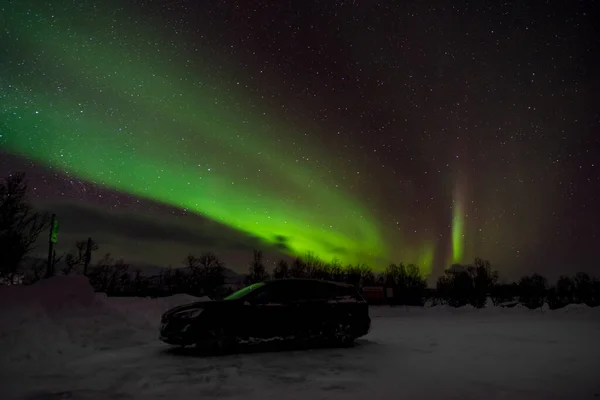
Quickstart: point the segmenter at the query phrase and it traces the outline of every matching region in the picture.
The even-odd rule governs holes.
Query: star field
[[[592,24],[592,2],[546,4],[442,2],[287,1],[283,2],[149,1],[87,3],[67,1],[3,2],[0,65],[0,173],[25,170],[39,204],[73,203],[92,204],[105,212],[124,211],[177,219],[185,215],[199,215],[292,255],[312,251],[321,257],[383,268],[389,262],[414,262],[427,272],[438,272],[453,262],[467,262],[478,256],[491,260],[494,266],[508,273],[545,271],[565,273],[600,260],[597,253],[599,172],[598,99],[598,37]],[[164,261],[178,263],[182,257],[164,240]],[[102,239],[123,253],[117,232]]]

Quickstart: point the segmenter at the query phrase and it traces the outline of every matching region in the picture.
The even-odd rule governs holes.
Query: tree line
[[[600,305],[600,280],[581,272],[572,277],[562,276],[552,285],[543,275],[533,274],[511,283],[500,283],[498,271],[493,270],[489,261],[478,258],[470,265],[452,265],[438,278],[434,289],[428,289],[427,278],[415,264],[391,264],[384,271],[376,272],[367,265],[343,265],[336,261],[326,262],[311,254],[296,258],[291,262],[281,259],[271,271],[264,265],[263,252],[254,249],[242,285],[273,279],[292,278],[322,279],[346,283],[361,289],[371,286],[390,288],[392,295],[373,301],[398,305],[423,306],[427,303],[437,305],[485,307],[490,299],[493,305],[509,307],[521,304],[529,308],[539,308],[545,304],[554,309],[574,304]],[[154,277],[144,276],[141,270],[107,253],[91,264],[91,255],[99,252],[99,246],[91,240],[77,240],[72,249],[60,255],[54,252],[47,260],[33,259],[27,269],[23,271],[23,262],[33,249],[39,235],[48,229],[49,215],[35,211],[27,199],[27,183],[23,174],[13,174],[0,181],[0,281],[14,284],[17,277],[26,285],[55,274],[66,275],[77,273],[86,275],[95,290],[113,296],[164,296],[181,293],[221,299],[236,288],[226,285],[225,265],[213,252],[204,252],[198,257],[189,253],[180,267],[164,269]]]

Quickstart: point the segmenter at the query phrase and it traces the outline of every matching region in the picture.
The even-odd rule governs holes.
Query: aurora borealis
[[[198,213],[274,244],[283,243],[293,255],[311,251],[323,258],[355,263],[384,254],[384,244],[368,212],[349,195],[337,190],[322,171],[328,165],[312,167],[286,163],[279,144],[294,145],[294,140],[272,131],[278,121],[261,120],[249,106],[241,106],[240,96],[235,94],[220,95],[229,90],[207,81],[189,87],[180,83],[186,75],[174,60],[172,67],[157,67],[161,62],[138,52],[137,61],[127,61],[132,50],[140,47],[137,40],[111,45],[109,38],[99,35],[94,39],[101,44],[81,45],[92,38],[72,28],[67,35],[62,35],[67,29],[57,23],[56,30],[43,31],[43,25],[30,34],[26,28],[21,37],[27,47],[43,65],[55,65],[54,60],[65,60],[53,73],[73,75],[75,89],[69,94],[50,96],[43,91],[33,94],[25,107],[9,107],[3,117],[12,132],[29,132],[28,135],[8,134],[4,145],[13,153],[27,156],[43,164],[59,168],[79,178],[121,191]],[[33,86],[26,81],[11,88],[15,97],[8,97],[9,104],[18,104],[20,94]],[[72,117],[73,107],[79,106],[91,96],[95,100]],[[205,148],[216,156],[186,152],[187,147],[195,149]],[[280,129],[293,136],[299,136],[292,128],[281,125]],[[120,108],[128,108],[128,116],[119,113]],[[115,113],[123,116],[124,120],[114,121]],[[169,132],[178,132],[174,144]],[[77,57],[68,57],[77,51]]]
[[[326,260],[368,264],[379,270],[390,262],[417,263],[426,273],[481,256],[506,269],[517,269],[537,258],[539,252],[565,242],[564,235],[598,237],[592,216],[578,211],[594,203],[574,191],[597,193],[598,176],[592,153],[581,154],[593,138],[586,98],[586,43],[574,47],[565,34],[556,38],[534,10],[520,10],[529,22],[508,25],[492,18],[500,10],[461,8],[444,10],[431,5],[380,3],[371,6],[354,3],[283,2],[275,4],[174,1],[105,2],[94,4],[62,1],[12,1],[1,5],[3,27],[0,87],[0,149],[12,165],[1,163],[1,171],[14,171],[18,166],[33,172],[33,183],[42,202],[73,201],[155,215],[192,214],[216,222],[292,256],[312,252]],[[580,10],[561,10],[580,19],[579,25],[564,24],[564,29],[578,36],[588,29]],[[584,222],[569,230],[561,229],[569,215]],[[493,19],[488,27],[474,22],[483,15]],[[170,258],[174,264],[183,258],[178,253]]]

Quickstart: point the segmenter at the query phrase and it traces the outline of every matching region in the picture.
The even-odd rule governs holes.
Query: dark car
[[[351,345],[356,338],[366,335],[370,329],[371,322],[367,303],[353,286],[333,282],[308,279],[280,279],[267,282],[256,283],[242,289],[219,301],[204,301],[176,307],[161,315],[160,339],[169,344],[182,346],[195,345],[202,348],[209,348],[228,351],[240,344],[249,344],[273,341],[289,342],[330,341],[345,345]]]

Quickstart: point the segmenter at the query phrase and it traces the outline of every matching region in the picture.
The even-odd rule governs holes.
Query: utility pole
[[[49,240],[48,260],[47,263],[46,278],[52,277],[54,274],[54,246],[57,241],[58,230],[59,224],[55,214],[52,214],[50,225]]]

